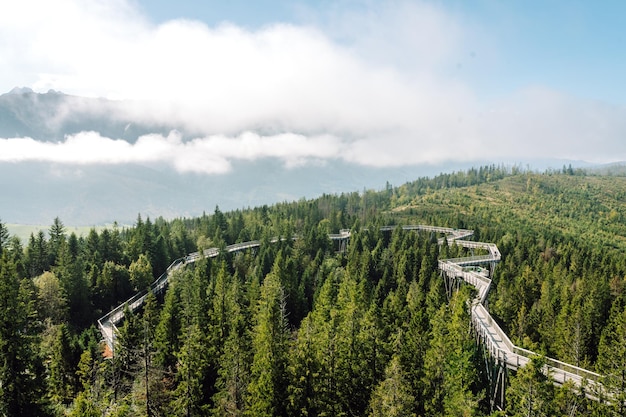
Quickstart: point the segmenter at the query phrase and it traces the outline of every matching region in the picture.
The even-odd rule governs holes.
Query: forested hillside
[[[49,228],[20,243],[0,222],[0,415],[103,416],[446,416],[491,414],[483,356],[471,332],[467,300],[472,296],[469,286],[448,298],[437,269],[437,259],[464,255],[465,248],[437,244],[437,235],[404,230],[380,231],[380,225],[425,224],[475,230],[474,240],[497,243],[503,258],[495,271],[488,307],[516,344],[607,376],[602,382],[619,398],[626,398],[626,177],[597,176],[570,169],[540,174],[491,166],[416,181],[380,191],[365,191],[227,212],[216,210],[199,218],[166,220],[138,217],[133,228],[113,227],[81,236],[66,233],[62,220],[57,217]],[[541,359],[510,377],[504,415],[621,415],[620,401],[609,404],[591,401],[569,388],[553,387],[537,369]],[[95,323],[99,317],[151,283],[173,260],[196,250],[260,239],[259,249],[217,256],[176,271],[164,296],[150,294],[141,312],[128,312],[117,336],[114,356],[106,355]],[[347,227],[353,236],[343,252],[327,236]]]

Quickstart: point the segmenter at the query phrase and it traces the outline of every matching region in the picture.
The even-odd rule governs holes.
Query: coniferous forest
[[[61,218],[23,243],[0,222],[0,416],[15,416],[590,416],[625,415],[626,385],[626,177],[595,174],[569,168],[541,173],[497,166],[488,166],[373,190],[225,212],[216,209],[198,218],[150,219],[138,215],[134,225],[93,229],[85,235],[68,234]],[[468,302],[474,295],[468,285],[447,297],[437,266],[439,259],[466,255],[466,248],[437,244],[438,234],[401,230],[381,231],[380,226],[423,224],[475,230],[473,240],[496,243],[503,257],[495,271],[487,306],[516,345],[599,373],[615,401],[592,401],[570,386],[556,387],[541,372],[541,357],[509,376],[504,409],[492,411],[483,353],[476,343],[470,324]],[[176,259],[193,252],[258,239],[260,248],[203,259],[176,271],[163,294],[150,294],[139,312],[127,311],[118,331],[113,355],[106,351],[96,324],[99,317],[146,287]],[[327,236],[344,228],[353,231],[345,251]]]

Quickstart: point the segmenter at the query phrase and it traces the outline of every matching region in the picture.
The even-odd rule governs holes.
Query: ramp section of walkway
[[[496,362],[508,369],[515,370],[527,364],[536,354],[528,350],[515,346],[484,305],[492,283],[489,272],[493,273],[496,265],[501,259],[500,251],[495,244],[463,240],[473,235],[471,230],[424,225],[401,226],[405,230],[421,231],[445,235],[437,240],[441,244],[455,245],[472,250],[478,250],[485,253],[481,255],[440,260],[438,264],[441,272],[448,280],[461,280],[471,285],[478,291],[471,305],[471,318],[473,326],[484,348]],[[570,380],[576,387],[587,387],[589,398],[596,398],[599,389],[601,376],[597,373],[550,358],[545,358],[545,373],[557,384],[561,385]],[[124,310],[136,311],[143,303],[147,295],[147,290],[137,294],[115,308],[98,320],[98,325],[109,351],[114,354],[116,327],[124,319]],[[216,257],[220,252],[220,248],[212,248],[199,252],[195,252],[174,261],[160,277],[151,284],[150,290],[158,294],[166,289],[170,275],[177,270],[200,259]],[[230,253],[257,248],[261,245],[261,241],[250,241],[227,246],[225,250]],[[343,229],[337,234],[330,234],[329,239],[340,242],[343,249],[351,236],[351,231]],[[380,231],[393,231],[397,226],[382,226]],[[270,240],[275,243],[279,238]]]
[[[123,321],[126,308],[133,312],[139,309],[143,304],[148,294],[148,289],[138,293],[115,308],[98,320],[98,326],[105,342],[111,355],[114,353],[115,345],[115,336],[117,329],[117,325]],[[220,248],[210,248],[200,252],[195,252],[176,260],[167,268],[165,272],[150,285],[150,291],[156,294],[163,292],[168,284],[169,279],[172,273],[189,264],[191,264],[202,258],[210,258],[217,257],[220,252]],[[260,247],[260,241],[250,241],[226,246],[225,250],[230,253]]]
[[[448,243],[472,249],[480,249],[490,254],[486,255],[472,256],[459,258],[439,260],[439,270],[449,279],[460,279],[476,288],[477,294],[471,305],[471,318],[473,326],[485,349],[495,361],[510,370],[516,370],[525,365],[538,354],[514,345],[492,316],[484,305],[491,287],[491,280],[480,266],[490,264],[492,272],[501,258],[500,252],[495,244],[461,240],[453,235],[448,238]],[[551,358],[545,358],[545,367],[543,371],[556,385],[563,385],[568,381],[578,388],[585,388],[587,397],[595,399],[602,388],[600,374]]]

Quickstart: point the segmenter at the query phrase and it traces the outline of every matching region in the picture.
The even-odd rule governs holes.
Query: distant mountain
[[[596,166],[592,169],[597,173],[603,175],[607,175],[626,176],[626,161],[618,162]]]
[[[387,182],[398,185],[421,176],[433,175],[433,167],[421,167],[376,169],[348,164],[330,164],[324,167],[312,166],[288,169],[278,160],[261,160],[254,162],[239,162],[230,173],[219,175],[180,174],[170,168],[132,165],[70,167],[36,162],[16,164],[0,163],[0,189],[7,198],[0,199],[0,219],[6,222],[22,224],[49,224],[58,215],[67,225],[97,225],[116,221],[131,225],[139,212],[143,216],[171,218],[181,216],[195,216],[213,211],[218,204],[222,211],[313,197],[325,194],[360,191],[364,188],[382,190]],[[448,170],[442,169],[434,173]]]
[[[324,193],[359,192],[365,189],[382,190],[387,182],[397,186],[421,176],[432,176],[442,172],[457,171],[492,162],[483,161],[388,168],[375,168],[338,161],[287,169],[281,160],[267,158],[254,161],[234,161],[231,173],[217,175],[181,174],[169,167],[158,165],[105,165],[75,166],[39,162],[17,163],[0,162],[0,219],[6,223],[31,224],[50,224],[58,215],[65,224],[74,226],[97,225],[116,221],[131,225],[138,213],[152,217],[194,216],[213,211],[218,204],[222,210],[234,209],[318,196]],[[151,133],[167,134],[173,129],[180,131],[185,138],[193,137],[193,132],[186,132],[182,127],[135,120],[124,110],[130,107],[128,102],[71,96],[55,91],[39,94],[27,88],[18,88],[0,96],[0,138],[30,137],[36,140],[57,142],[69,135],[84,131],[97,131],[104,137],[135,142],[139,136]],[[569,161],[525,161],[531,168],[560,167]]]
[[[99,132],[102,136],[134,142],[139,136],[150,133],[161,133],[166,134],[176,127],[156,124],[149,124],[135,120],[125,114],[123,102],[98,98],[88,98],[69,95],[52,90],[44,94],[36,93],[28,88],[14,88],[10,93],[0,95],[0,137],[4,138],[23,137],[29,137],[44,141],[62,141],[66,135],[90,130]]]

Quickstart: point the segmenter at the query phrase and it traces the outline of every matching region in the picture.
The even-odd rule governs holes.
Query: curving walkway
[[[148,290],[141,291],[112,310],[98,320],[98,326],[105,342],[110,355],[113,354],[115,346],[115,337],[117,330],[117,325],[123,321],[124,317],[124,312],[127,307],[130,311],[134,312],[142,306],[147,296],[149,291],[158,294],[166,289],[170,275],[179,269],[202,258],[213,258],[219,255],[219,248],[210,248],[200,252],[195,252],[181,258],[176,259],[166,270],[163,274],[156,279],[150,286]],[[230,245],[225,248],[228,253],[239,252],[250,249],[258,248],[262,243],[256,240]],[[350,238],[350,230],[341,230],[339,234],[330,234],[329,239],[345,242]],[[274,239],[270,242],[275,243],[279,239]]]
[[[479,267],[485,264],[490,265],[492,271],[501,258],[500,252],[495,244],[460,240],[468,235],[456,238],[453,234],[448,236],[448,242],[464,247],[481,249],[489,253],[488,255],[439,260],[439,269],[446,278],[454,280],[461,279],[476,288],[477,294],[471,305],[471,318],[474,330],[484,349],[494,361],[495,366],[500,367],[504,370],[515,370],[527,364],[534,357],[539,355],[531,351],[514,345],[486,308],[485,304],[491,285],[491,280],[485,270]],[[577,388],[584,389],[585,394],[588,398],[597,399],[602,388],[601,383],[601,375],[591,371],[554,359],[545,357],[544,373],[557,385],[562,385],[569,381]],[[499,382],[504,386],[504,374]],[[498,385],[497,378],[494,378],[493,385]],[[498,394],[496,386],[494,395]],[[504,389],[499,393],[503,395]],[[492,405],[497,400],[493,399]]]
[[[439,269],[446,282],[447,289],[460,279],[476,288],[477,294],[471,304],[471,320],[479,341],[497,366],[504,370],[515,370],[527,364],[533,356],[538,356],[534,352],[515,346],[493,318],[484,305],[491,286],[488,270],[481,267],[487,265],[492,272],[502,256],[495,244],[463,240],[473,235],[473,230],[468,230],[422,225],[402,226],[403,230],[414,230],[445,234],[444,238],[439,239],[439,244],[443,244],[446,239],[448,245],[456,245],[473,250],[477,249],[489,253],[485,255],[439,260]],[[601,390],[600,374],[550,358],[546,358],[544,371],[555,384],[562,385],[569,380],[578,388],[584,388],[587,396],[594,399],[598,398],[598,391]],[[116,326],[123,320],[125,308],[135,311],[142,305],[147,295],[147,290],[137,294],[108,313],[98,320],[98,325],[108,348],[112,355],[115,345]],[[201,253],[196,252],[174,261],[160,277],[151,284],[150,290],[158,294],[165,289],[170,275],[182,267],[199,259],[216,257],[219,253],[219,248],[210,248]],[[226,251],[230,253],[260,247],[260,241],[251,241],[227,246]],[[339,242],[343,249],[350,238],[350,230],[342,230],[337,234],[330,234],[328,238]],[[398,226],[383,226],[380,231],[391,231]],[[504,385],[504,376],[500,383]]]

